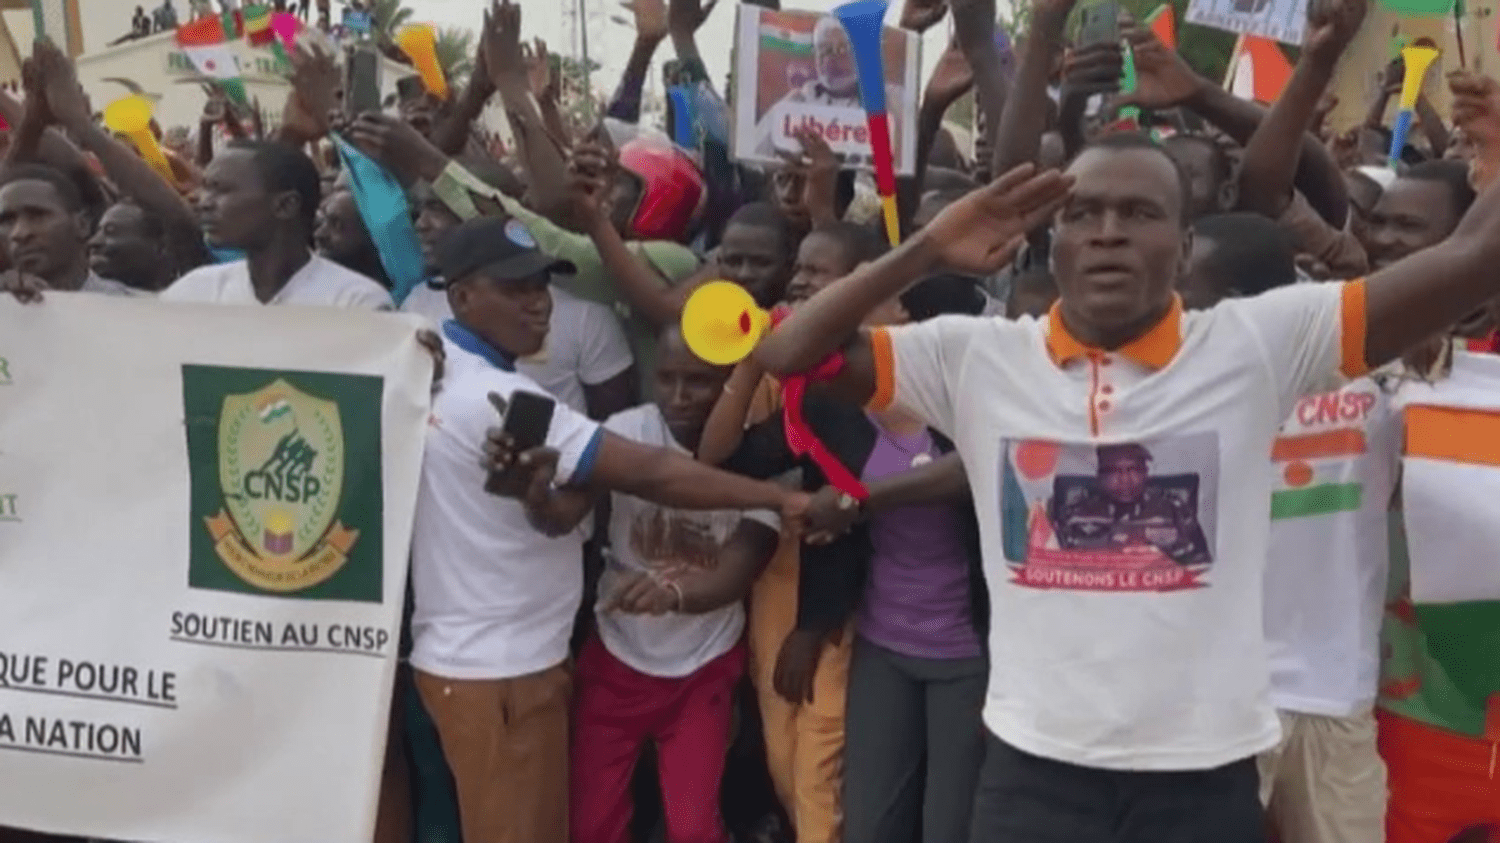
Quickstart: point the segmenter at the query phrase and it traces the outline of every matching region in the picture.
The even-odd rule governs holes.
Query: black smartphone
[[[351,118],[365,112],[378,112],[382,110],[382,100],[379,81],[379,56],[374,50],[357,46],[348,53],[346,63],[345,109],[347,115]]]
[[[544,395],[517,390],[510,397],[502,422],[502,430],[514,441],[517,454],[545,445],[556,405],[555,399]],[[505,471],[491,473],[485,485],[486,491],[496,495],[511,497],[518,497],[525,493],[525,476],[513,465]]]
[[[1080,47],[1103,43],[1117,43],[1120,37],[1119,15],[1121,6],[1114,0],[1103,0],[1103,2],[1091,3],[1080,10],[1080,23],[1078,41]]]
[[[396,89],[399,102],[410,102],[421,98],[425,93],[425,89],[419,76],[413,75],[404,77],[396,81]]]

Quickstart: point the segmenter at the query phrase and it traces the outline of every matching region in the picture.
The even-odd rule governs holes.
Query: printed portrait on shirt
[[[1203,586],[1215,556],[1216,499],[1218,468],[1218,436],[1212,432],[1140,442],[1100,444],[1066,444],[1040,440],[1007,440],[1002,453],[1002,524],[1005,554],[1017,585],[1039,588],[1112,591],[1164,591]]]
[[[648,505],[641,508],[631,519],[629,537],[631,553],[646,567],[661,572],[677,570],[709,570],[716,567],[720,550],[740,520],[740,514],[732,512],[692,512],[668,509]]]

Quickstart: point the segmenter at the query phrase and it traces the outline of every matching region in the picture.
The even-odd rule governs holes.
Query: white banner
[[[1303,41],[1306,22],[1308,0],[1190,0],[1186,14],[1186,22],[1236,33],[1260,37],[1300,47]]]
[[[297,308],[202,307],[49,292],[44,303],[24,306],[0,295],[0,825],[99,838],[174,843],[368,843],[373,832],[432,370],[408,317]]]

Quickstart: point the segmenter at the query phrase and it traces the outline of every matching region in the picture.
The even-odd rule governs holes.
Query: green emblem
[[[184,387],[192,480],[193,527],[190,583],[193,587],[379,602],[382,592],[380,406],[380,378],[184,365]]]

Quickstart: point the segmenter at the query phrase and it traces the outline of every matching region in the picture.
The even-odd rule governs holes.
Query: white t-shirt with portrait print
[[[293,275],[267,305],[282,306],[318,306],[372,310],[394,310],[394,305],[388,292],[377,282],[318,255],[312,255],[308,262]],[[261,305],[252,285],[247,260],[204,266],[187,273],[160,293],[157,300],[165,302],[205,303],[240,305]]]
[[[412,555],[414,597],[412,666],[427,673],[453,679],[500,679],[526,675],[555,666],[567,658],[570,636],[583,589],[582,549],[586,533],[577,529],[553,539],[533,528],[520,502],[486,493],[482,449],[489,429],[498,425],[500,419],[488,396],[492,391],[507,398],[515,391],[542,392],[535,382],[458,346],[445,334],[446,371],[429,420],[415,520]],[[560,403],[555,408],[545,444],[559,452],[557,483],[582,480],[589,473],[604,433],[597,424]]]
[[[584,387],[602,384],[624,373],[635,361],[618,319],[609,308],[577,297],[554,285],[550,288],[553,304],[546,343],[542,351],[517,363],[518,370],[532,378],[550,394],[580,413],[588,412]],[[438,324],[453,317],[445,291],[423,283],[414,288],[400,307],[403,312],[420,314]]]
[[[1270,453],[1279,429],[1301,396],[1337,388],[1345,377],[1363,374],[1363,284],[1297,285],[1187,313],[1179,304],[1146,335],[1113,352],[1088,348],[1068,334],[1056,309],[1044,318],[943,317],[873,333],[877,387],[872,406],[904,406],[953,440],[970,477],[992,607],[991,670],[984,720],[995,736],[1027,753],[1087,767],[1148,771],[1209,769],[1253,756],[1277,744],[1281,730],[1270,697],[1263,608],[1272,483]]]
[[[779,530],[779,516],[766,511],[689,511],[668,509],[630,495],[612,494],[609,530],[612,558],[598,589],[602,600],[607,598],[622,573],[668,568],[678,565],[708,567],[717,564],[719,550],[744,519]],[[739,602],[704,614],[649,616],[600,611],[596,613],[600,638],[609,652],[626,665],[646,675],[671,678],[688,676],[735,646],[744,630],[745,610]],[[687,450],[676,442],[658,406],[647,404],[613,415],[604,425],[610,432],[643,444],[668,448],[686,454]]]

